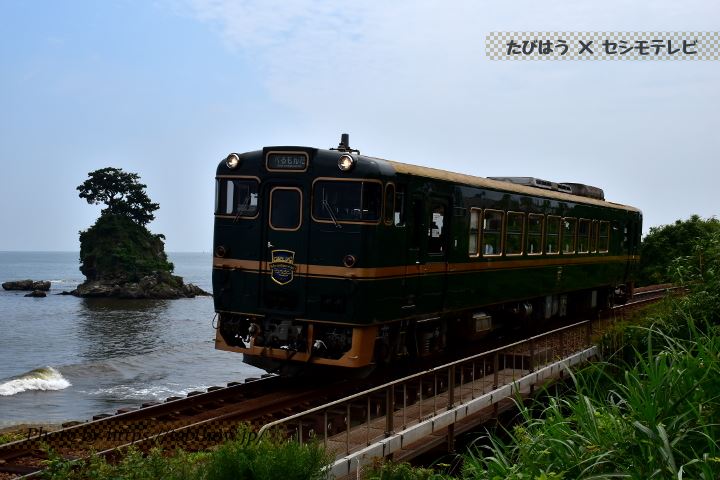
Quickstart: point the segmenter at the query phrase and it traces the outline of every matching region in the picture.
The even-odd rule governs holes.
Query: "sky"
[[[500,31],[720,31],[720,3],[705,0],[637,2],[614,0],[599,2],[519,1],[434,1],[164,0],[66,1],[0,0],[0,250],[79,250],[78,232],[93,224],[101,207],[86,204],[74,189],[95,169],[111,166],[138,173],[151,199],[161,205],[149,229],[165,235],[167,251],[211,251],[215,168],[228,153],[249,151],[272,145],[336,146],[341,132],[349,132],[352,146],[369,155],[481,176],[528,176],[600,186],[609,200],[638,207],[644,212],[644,230],[698,214],[706,218],[719,215],[718,179],[720,168],[720,61],[491,61],[485,54],[485,35]]]

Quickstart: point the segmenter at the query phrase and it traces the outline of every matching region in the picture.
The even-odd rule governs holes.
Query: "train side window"
[[[302,223],[302,193],[299,188],[291,187],[276,187],[271,191],[270,198],[270,212],[269,223],[271,228],[275,230],[286,231],[295,231],[299,229]]]
[[[480,225],[482,214],[481,209],[475,208],[471,208],[470,211],[469,238],[468,236],[468,256],[475,257],[479,256],[480,234]]]
[[[586,219],[580,219],[578,225],[578,253],[589,253],[589,241],[590,237],[591,221]]]
[[[508,212],[507,219],[505,242],[505,251],[506,255],[521,255],[523,252],[523,248],[524,226],[525,214],[516,212]]]
[[[394,222],[395,226],[405,226],[405,189],[404,185],[397,185],[395,192],[395,199],[394,204],[395,208],[394,213]]]
[[[395,185],[389,182],[385,187],[384,213],[383,217],[385,225],[392,225],[395,209]]]
[[[547,221],[546,239],[545,250],[546,254],[559,254],[560,236],[561,218],[557,216],[548,216]]]
[[[381,213],[382,203],[381,197],[382,191],[382,184],[380,183],[363,182],[362,197],[362,210],[361,214],[362,220],[369,221],[379,221]]]
[[[599,221],[598,246],[598,251],[601,253],[605,253],[609,251],[609,236],[610,230],[608,221]]]
[[[313,192],[313,204],[312,215],[315,221],[326,223],[378,223],[381,219],[383,196],[382,184],[378,181],[369,180],[353,181],[318,180],[314,183]]]
[[[543,232],[544,220],[544,215],[538,214],[528,214],[528,226],[527,255],[541,255],[543,250],[542,247]]]
[[[567,254],[576,252],[575,251],[576,231],[577,221],[575,218],[563,217],[562,228],[562,242],[563,248],[561,252]]]
[[[445,209],[444,205],[433,205],[432,210],[432,216],[430,220],[430,224],[428,230],[428,254],[444,254],[444,242],[446,225],[444,225]]]
[[[215,206],[214,211],[216,214],[219,213],[220,201],[220,180],[216,178],[215,187]]]
[[[591,225],[590,234],[590,253],[596,253],[597,251],[598,223],[598,220],[593,220]]]
[[[482,220],[482,256],[498,256],[502,254],[502,229],[504,216],[504,212],[495,210],[485,210]]]

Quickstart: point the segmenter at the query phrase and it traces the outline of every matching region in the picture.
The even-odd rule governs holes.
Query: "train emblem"
[[[294,261],[295,252],[287,250],[273,250],[271,253],[271,259],[270,267],[271,277],[273,281],[280,285],[285,285],[293,281],[295,268]]]

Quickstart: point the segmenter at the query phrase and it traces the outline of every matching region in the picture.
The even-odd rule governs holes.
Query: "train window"
[[[397,226],[405,226],[405,189],[404,185],[397,185],[395,192],[395,201],[394,203],[395,207],[394,214],[394,224]]]
[[[395,208],[395,187],[393,183],[388,183],[385,188],[385,197],[384,218],[384,222],[388,225],[392,225],[393,223]]]
[[[479,256],[479,250],[480,224],[482,213],[480,209],[474,208],[470,208],[470,219],[468,243],[468,254],[471,256]]]
[[[590,234],[590,244],[589,248],[591,253],[595,253],[597,250],[598,223],[598,220],[593,220],[591,225]]]
[[[253,217],[257,216],[258,210],[258,197],[259,185],[257,181],[246,179],[228,179],[220,182],[217,198],[219,202],[224,200],[224,204],[217,207],[219,213],[241,217]],[[222,192],[224,188],[224,196]]]
[[[546,242],[545,247],[545,252],[548,254],[559,254],[560,236],[560,232],[561,218],[557,216],[548,216],[547,219]]]
[[[220,180],[216,178],[215,187],[215,205],[214,212],[217,214],[219,210],[220,202]]]
[[[483,256],[498,256],[502,254],[502,228],[504,216],[504,212],[493,210],[485,210],[482,222],[482,252]]]
[[[444,223],[445,211],[445,207],[442,205],[433,205],[429,228],[428,229],[428,254],[444,254],[444,242],[446,226]]]
[[[589,253],[589,247],[591,225],[591,221],[586,219],[580,219],[578,225],[578,233],[577,237],[578,247],[578,253]]]
[[[313,218],[317,221],[331,223],[380,222],[382,200],[382,183],[375,181],[337,181],[321,180],[315,182],[314,189]]]
[[[540,214],[529,214],[528,217],[527,255],[537,255],[542,254],[542,244],[544,220],[544,216]]]
[[[232,214],[234,207],[235,203],[234,198],[234,185],[233,181],[226,181],[226,205],[225,214]]]
[[[598,250],[600,253],[604,253],[608,252],[609,248],[609,221],[600,221],[599,223],[598,246]]]
[[[563,244],[562,253],[575,253],[575,244],[576,226],[577,220],[574,218],[564,217],[562,223],[562,246]]]
[[[523,247],[524,225],[525,215],[524,213],[508,212],[507,219],[505,242],[505,251],[506,255],[521,255],[523,252]]]
[[[270,214],[269,223],[271,228],[275,230],[288,231],[294,231],[300,228],[302,221],[302,193],[299,188],[291,187],[276,187],[271,191],[270,198]]]

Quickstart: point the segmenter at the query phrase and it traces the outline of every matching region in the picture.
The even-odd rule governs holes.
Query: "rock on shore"
[[[9,281],[2,284],[2,288],[6,290],[31,291],[49,291],[52,284],[48,281],[35,281],[28,279],[27,280]]]
[[[45,291],[37,290],[33,290],[32,292],[25,295],[23,296],[27,297],[44,298],[47,296],[47,295]]]
[[[136,281],[125,278],[105,278],[97,280],[89,280],[80,285],[70,293],[76,296],[88,298],[103,297],[130,299],[165,299],[192,298],[196,296],[211,295],[194,284],[185,284],[182,278],[165,272],[155,272]]]

